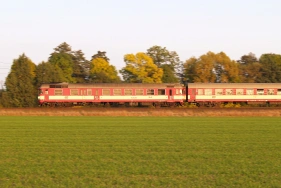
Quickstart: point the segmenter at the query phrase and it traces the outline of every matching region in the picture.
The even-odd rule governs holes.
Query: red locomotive
[[[82,84],[54,83],[56,84],[50,83],[52,84],[45,84],[41,85],[40,90],[40,94],[38,98],[40,105],[45,106],[60,106],[81,105],[88,105],[103,104],[118,105],[122,104],[129,105],[152,104],[156,106],[160,105],[164,105],[171,106],[179,105],[186,101],[186,94],[185,89],[182,84],[174,83],[164,84],[160,84],[124,83],[120,84],[112,83],[104,83]]]
[[[181,84],[175,83],[150,84],[136,83],[123,83],[119,84],[113,83],[74,84],[62,83],[41,84],[40,93],[38,97],[40,105],[45,106],[60,106],[83,105],[108,104],[117,106],[122,104],[132,106],[148,104],[156,106],[174,106],[181,105],[185,102],[194,103],[198,106],[215,106],[222,103],[238,103],[242,102],[249,103],[262,103],[266,104],[281,103],[281,84],[277,83],[190,83],[185,86]]]

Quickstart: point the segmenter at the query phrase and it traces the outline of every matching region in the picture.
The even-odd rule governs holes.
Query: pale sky
[[[0,84],[4,82],[10,70],[13,60],[17,58],[24,53],[36,64],[47,60],[53,49],[63,42],[67,42],[74,50],[82,50],[88,60],[99,50],[106,51],[111,63],[119,70],[126,65],[123,60],[124,54],[143,52],[155,45],[165,47],[170,51],[176,51],[183,62],[193,56],[198,57],[210,51],[217,53],[224,51],[232,60],[238,60],[242,56],[251,52],[259,58],[261,54],[268,53],[281,54],[281,0],[143,0],[139,1],[129,0],[11,0],[0,0]]]

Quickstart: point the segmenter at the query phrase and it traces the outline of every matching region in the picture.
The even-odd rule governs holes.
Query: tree
[[[85,59],[84,54],[81,50],[78,50],[73,52],[73,72],[72,77],[74,77],[78,83],[83,83],[88,82],[89,76],[90,62]]]
[[[57,82],[61,82],[66,79],[64,77],[64,76],[61,70],[62,69],[56,69],[56,68],[53,64],[46,62],[41,62],[41,63],[37,65],[36,70],[36,85],[37,87],[43,83],[50,83]]]
[[[5,105],[9,106],[10,107],[31,107],[36,105],[37,101],[37,90],[34,85],[35,81],[35,70],[36,66],[35,65],[29,58],[24,55],[26,54],[22,54],[19,58],[14,60],[13,65],[12,63],[11,71],[7,77],[6,82],[5,81],[7,95],[6,97],[8,101]]]
[[[178,54],[174,51],[168,51],[165,46],[164,48],[160,46],[153,46],[147,50],[147,54],[152,58],[154,63],[159,67],[160,67],[164,64],[168,64],[172,66],[174,69],[180,62],[180,60]]]
[[[247,55],[243,55],[239,61],[238,59],[239,65],[239,74],[241,82],[246,83],[253,83],[257,82],[258,78],[261,77],[261,71],[260,73],[261,65],[255,55],[256,54],[250,53]]]
[[[194,58],[194,57],[186,61],[184,65],[185,69],[184,71],[185,73],[185,77],[191,82],[216,83],[239,82],[239,77],[238,75],[239,71],[238,66],[236,62],[231,60],[230,59],[225,53],[221,52],[217,54],[216,54],[212,52],[208,52],[208,53],[203,55],[198,59]]]
[[[153,46],[147,50],[147,54],[153,59],[153,61],[158,67],[163,69],[163,73],[162,82],[165,83],[174,82],[178,82],[179,78],[181,74],[182,73],[180,68],[181,64],[178,54],[174,51],[168,51],[165,46],[164,48],[160,46]]]
[[[216,76],[214,70],[213,72],[214,67],[214,63],[212,59],[215,57],[210,57],[207,55],[203,55],[198,59],[196,59],[196,63],[195,61],[193,67],[192,77],[188,77],[188,74],[187,76],[191,82],[199,82],[208,83],[212,83],[216,82]],[[190,72],[192,71],[186,70],[186,72]],[[211,55],[210,53],[209,55]],[[189,62],[188,60],[187,62]],[[190,67],[192,67],[191,65]]]
[[[248,55],[243,55],[240,60],[238,60],[239,63],[244,64],[249,64],[253,63],[258,62],[258,60],[255,55],[255,53],[254,55],[251,51]]]
[[[91,63],[90,72],[90,76],[91,82],[100,83],[114,83],[119,82],[121,81],[117,71],[115,67],[114,66],[109,64],[109,63],[106,59],[99,57],[98,58],[94,58]]]
[[[52,53],[66,53],[71,54],[72,52],[71,46],[65,42],[62,43],[58,46],[55,48],[54,47],[54,52]]]
[[[226,83],[230,82],[231,83],[240,82],[239,77],[239,70],[237,62],[230,59],[224,52],[221,52],[217,54],[216,53],[214,61],[215,60],[214,65],[215,63],[214,70],[214,71],[216,75],[216,82],[221,83]]]
[[[96,55],[95,53],[92,57],[91,61],[94,59],[98,58],[102,58],[108,62],[111,60],[106,56],[106,52],[104,51],[98,51]]]
[[[123,78],[125,82],[138,83],[162,83],[162,80],[163,72],[162,68],[158,68],[153,62],[153,60],[151,57],[144,53],[137,53],[136,55],[132,54],[128,54],[124,56],[124,60],[126,64],[126,65],[120,72],[123,76]]]
[[[74,83],[77,81],[72,77],[73,73],[73,60],[71,55],[66,53],[54,53],[49,59],[49,63],[51,63],[57,70],[61,76],[59,77],[62,79],[58,81],[60,82],[67,82]]]
[[[198,61],[197,58],[193,57],[189,58],[191,59],[186,60],[186,61],[183,65],[183,74],[184,80],[182,81],[187,82],[194,82],[195,78],[196,80],[196,74],[194,73],[196,73],[195,69],[197,61]]]
[[[89,74],[90,62],[85,59],[84,54],[81,50],[76,51],[72,51],[72,49],[70,45],[65,42],[61,43],[58,47],[54,48],[54,51],[48,61],[56,65],[56,67],[62,69],[62,74],[63,72],[64,77],[63,81],[68,82],[70,82],[75,83],[73,82],[83,83],[88,82],[89,78]]]
[[[277,83],[281,82],[281,55],[277,54],[264,54],[260,57],[259,61],[261,65],[260,72],[261,72],[261,76],[257,78],[258,83],[259,82],[268,83]]]
[[[58,82],[66,82],[75,83],[76,81],[76,79],[72,77],[74,70],[73,72],[74,63],[73,61],[74,57],[72,53],[71,48],[68,44],[64,42],[57,47],[53,49],[56,50],[53,52],[49,58],[49,63],[51,63],[57,70],[61,75],[60,78],[62,80],[58,80]]]
[[[10,100],[6,91],[2,90],[0,90],[0,108],[5,107],[12,107],[10,103],[9,104]]]
[[[175,75],[175,73],[171,65],[167,64],[162,65],[161,67],[163,70],[162,83],[175,83],[179,82],[179,80]]]

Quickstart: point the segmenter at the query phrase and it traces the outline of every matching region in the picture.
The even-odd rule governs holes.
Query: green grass
[[[0,117],[0,187],[281,187],[281,118],[246,117],[242,118],[205,118],[199,117],[195,118],[171,117],[162,118],[154,117]]]

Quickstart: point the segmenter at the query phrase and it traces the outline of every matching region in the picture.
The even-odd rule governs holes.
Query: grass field
[[[245,117],[241,118],[237,117],[230,118],[222,117],[213,118],[153,117],[0,117],[0,187],[281,187],[281,118],[273,117]]]

